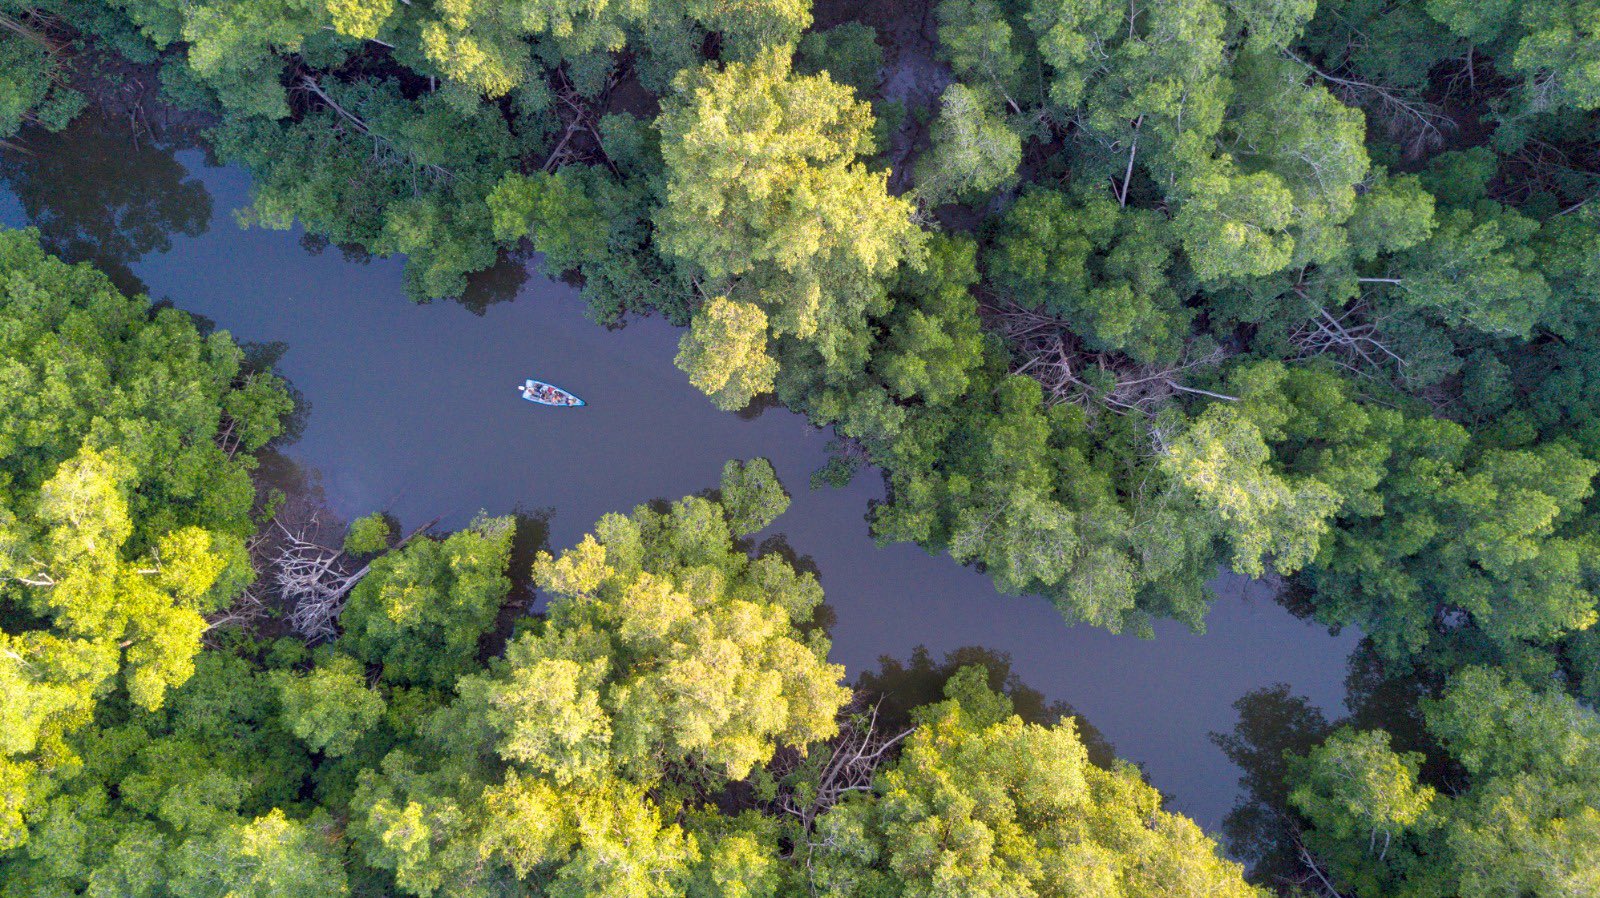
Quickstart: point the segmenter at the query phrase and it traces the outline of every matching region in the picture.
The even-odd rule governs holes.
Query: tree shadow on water
[[[490,306],[514,300],[529,279],[529,272],[526,264],[520,260],[502,253],[492,267],[468,275],[466,289],[454,301],[476,316],[484,316]]]
[[[1426,730],[1418,701],[1436,691],[1439,685],[1414,671],[1395,671],[1387,666],[1368,640],[1362,640],[1348,660],[1345,703],[1350,715],[1330,721],[1308,698],[1291,694],[1289,685],[1277,684],[1248,692],[1234,703],[1239,720],[1230,733],[1212,733],[1210,738],[1241,771],[1242,793],[1221,826],[1230,853],[1246,864],[1253,882],[1280,887],[1304,882],[1309,874],[1297,851],[1302,820],[1290,804],[1289,756],[1305,756],[1339,727],[1386,731],[1396,752],[1420,752],[1425,759],[1419,774],[1423,782],[1444,783],[1455,771]]]
[[[531,607],[535,597],[532,570],[535,559],[542,552],[551,552],[550,537],[550,525],[555,513],[553,506],[529,510],[518,508],[513,514],[517,525],[511,547],[509,576],[513,584],[511,602],[522,601],[524,607]]]
[[[290,378],[278,371],[278,364],[290,348],[288,343],[283,341],[267,341],[263,342],[242,342],[238,344],[245,355],[241,373],[271,372],[281,380],[293,406],[289,413],[282,418],[280,433],[269,444],[276,448],[281,448],[297,442],[303,435],[312,411],[312,403]]]
[[[751,421],[758,419],[766,412],[772,409],[781,407],[781,403],[774,393],[762,393],[752,398],[746,405],[735,412],[736,416],[742,420]]]
[[[131,267],[148,254],[170,251],[174,234],[197,236],[209,228],[213,202],[205,187],[176,157],[177,148],[137,139],[127,123],[111,122],[86,113],[58,134],[32,129],[21,137],[25,152],[0,152],[0,177],[15,195],[30,224],[39,229],[45,248],[71,262],[88,261],[106,273],[119,288],[133,295],[146,291]]]
[[[554,507],[544,507],[530,510],[519,508],[513,512],[515,523],[507,574],[511,582],[511,588],[496,617],[494,625],[479,641],[479,658],[485,660],[503,654],[507,643],[515,637],[520,628],[534,615],[538,597],[532,574],[533,564],[540,552],[550,552],[550,523],[554,516]]]
[[[810,575],[821,582],[821,568],[811,556],[801,554],[793,548],[784,533],[774,533],[755,545],[753,554],[757,557],[775,553],[797,572]],[[832,605],[823,600],[814,610],[810,620],[798,622],[801,632],[808,633],[820,630],[823,634],[831,636],[834,627],[837,623],[837,614]],[[741,548],[746,548],[744,539],[737,542]]]
[[[1251,691],[1233,703],[1240,717],[1232,733],[1211,733],[1210,738],[1242,772],[1239,782],[1244,792],[1226,816],[1222,828],[1230,853],[1247,865],[1253,882],[1278,883],[1297,881],[1304,868],[1294,851],[1299,831],[1298,818],[1289,807],[1288,754],[1303,755],[1327,737],[1333,727],[1322,712],[1302,696],[1292,695],[1288,685],[1281,683]]]
[[[802,554],[792,547],[785,533],[774,533],[761,541],[755,548],[755,555],[777,554],[799,573],[808,573],[820,580],[822,575],[820,567],[811,556]]]
[[[1067,718],[1073,719],[1091,762],[1102,767],[1109,767],[1115,760],[1114,748],[1102,733],[1065,701],[1051,701],[1040,691],[1023,683],[1013,669],[1011,656],[1007,653],[979,646],[961,647],[946,653],[942,661],[935,662],[926,646],[918,646],[905,662],[888,656],[881,656],[879,671],[865,671],[857,678],[855,689],[880,698],[879,716],[890,728],[909,725],[912,709],[943,700],[945,684],[962,668],[974,664],[981,665],[988,671],[990,688],[1009,696],[1016,714],[1028,722],[1049,726]]]

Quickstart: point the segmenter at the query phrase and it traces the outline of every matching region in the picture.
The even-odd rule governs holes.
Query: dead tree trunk
[[[840,722],[840,733],[827,745],[828,757],[807,790],[785,789],[775,802],[779,811],[799,819],[802,831],[809,833],[815,820],[850,793],[870,791],[877,767],[889,758],[889,753],[916,728],[910,728],[891,736],[878,730],[878,706],[874,705],[867,714],[855,714]],[[775,771],[780,777],[797,772],[802,764],[796,755]]]
[[[324,546],[308,538],[306,527],[294,532],[275,520],[284,542],[273,562],[273,580],[283,601],[290,606],[289,621],[291,628],[310,642],[330,639],[337,635],[337,624],[348,594],[371,570],[371,562],[352,572],[347,569],[348,556],[342,551]],[[418,535],[435,525],[439,519],[435,518],[412,532],[388,551],[398,551]]]

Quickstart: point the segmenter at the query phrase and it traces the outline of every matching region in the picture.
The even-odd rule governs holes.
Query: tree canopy
[[[302,229],[353,254],[403,255],[413,299],[461,296],[472,273],[531,252],[581,287],[598,321],[657,312],[683,328],[676,365],[721,409],[769,395],[839,437],[819,485],[876,465],[887,487],[868,515],[877,540],[912,542],[983,570],[1003,592],[1047,595],[1068,620],[1149,635],[1159,617],[1202,628],[1217,566],[1280,579],[1295,611],[1364,634],[1363,669],[1399,710],[1326,726],[1274,704],[1305,726],[1253,782],[1302,885],[1325,892],[1427,896],[1591,893],[1596,824],[1583,742],[1600,689],[1595,477],[1600,471],[1599,27],[1595,0],[1193,0],[940,0],[924,9],[812,9],[793,0],[650,2],[3,0],[0,4],[0,142],[30,152],[87,103],[112,104],[127,72],[203,122],[210,149],[255,178],[246,225]],[[0,675],[4,685],[0,819],[11,893],[217,894],[313,892],[719,894],[938,892],[955,878],[998,895],[1050,891],[1069,868],[1104,895],[1154,889],[1128,853],[1171,868],[1169,888],[1236,890],[1237,876],[1125,774],[1084,768],[1071,731],[1016,724],[975,689],[927,712],[872,789],[818,815],[789,778],[858,732],[813,619],[817,585],[768,555],[751,559],[734,543],[770,524],[788,496],[763,464],[732,465],[719,495],[605,519],[591,540],[537,568],[550,615],[514,626],[503,617],[513,523],[496,517],[399,547],[375,517],[352,529],[345,549],[367,561],[331,646],[255,638],[201,652],[209,621],[251,583],[252,462],[289,406],[283,386],[228,338],[48,257],[31,234],[3,234],[0,251]],[[173,171],[161,203],[119,184],[125,211],[40,219],[46,246],[125,267],[170,221],[192,232],[210,211]],[[271,743],[279,773],[219,737],[221,715]],[[794,850],[831,826],[825,864],[798,872]],[[1010,763],[1037,750],[1050,770]],[[171,770],[204,770],[203,790]],[[27,211],[38,185],[17,181]]]
[[[85,265],[70,266],[43,252],[34,231],[4,231],[0,237],[0,419],[0,643],[0,678],[5,684],[0,845],[26,842],[22,816],[46,797],[56,778],[83,763],[69,739],[105,700],[154,711],[192,675],[209,614],[229,604],[255,577],[244,544],[254,531],[253,453],[276,435],[290,404],[281,380],[252,366],[226,331],[203,336],[186,312],[151,308],[147,298],[123,296],[103,274]]]

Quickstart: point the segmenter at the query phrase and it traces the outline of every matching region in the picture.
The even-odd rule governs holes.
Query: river
[[[480,509],[496,514],[519,510],[545,516],[554,549],[572,545],[601,514],[713,488],[726,459],[762,456],[771,460],[795,501],[772,530],[815,566],[834,614],[832,657],[857,674],[925,645],[936,655],[968,645],[1008,654],[1023,683],[1071,706],[1170,798],[1170,805],[1214,831],[1238,794],[1237,770],[1206,737],[1235,725],[1233,702],[1254,688],[1282,682],[1331,713],[1343,702],[1345,662],[1358,637],[1350,630],[1337,637],[1289,615],[1265,587],[1228,574],[1219,579],[1205,636],[1162,622],[1151,641],[1065,623],[1046,599],[998,595],[985,577],[909,545],[875,546],[864,516],[884,491],[876,472],[862,472],[848,488],[810,491],[807,477],[826,460],[827,434],[781,408],[744,416],[717,411],[672,364],[679,332],[657,319],[637,319],[614,331],[592,324],[576,288],[508,266],[479,281],[465,303],[411,304],[403,295],[400,261],[352,259],[294,233],[240,228],[231,213],[249,203],[250,176],[238,168],[216,167],[198,150],[163,150],[85,118],[62,135],[30,135],[30,155],[7,152],[0,168],[0,225],[40,225],[52,245],[71,258],[95,261],[122,283],[209,319],[241,340],[285,344],[278,369],[310,403],[301,436],[282,451],[319,480],[329,505],[346,517],[387,509],[408,527],[442,515],[444,526],[460,526]],[[529,375],[569,388],[590,403],[582,410],[546,409],[523,402],[513,388]]]

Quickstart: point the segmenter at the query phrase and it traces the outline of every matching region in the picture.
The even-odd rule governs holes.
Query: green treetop
[[[989,690],[984,668],[967,666],[946,685],[947,701],[918,710],[919,727],[909,738],[899,759],[877,777],[872,795],[845,802],[820,819],[816,831],[803,846],[814,894],[830,896],[903,895],[1031,896],[1053,894],[1089,894],[1119,898],[1139,896],[1260,896],[1243,879],[1239,866],[1218,856],[1215,845],[1191,821],[1160,809],[1160,796],[1127,764],[1104,770],[1090,764],[1083,744],[1070,720],[1050,727],[1026,723],[1012,713],[1010,699]]]
[[[384,679],[395,684],[428,684],[445,687],[473,667],[480,637],[489,630],[512,585],[504,573],[510,555],[514,524],[512,518],[478,518],[472,525],[441,540],[421,539],[372,562],[371,571],[353,588],[339,621],[344,632],[339,645],[362,661],[383,666]]]
[[[920,242],[907,202],[887,195],[885,173],[870,172],[856,158],[871,149],[871,109],[825,75],[801,76],[791,72],[791,47],[778,47],[720,69],[712,65],[682,73],[658,120],[666,172],[662,206],[655,219],[657,245],[666,253],[695,267],[709,283],[736,301],[753,303],[765,311],[772,336],[797,338],[815,347],[829,366],[858,365],[865,312],[882,307],[882,279],[890,275]]]
[[[50,131],[60,131],[85,105],[82,95],[66,86],[64,72],[58,67],[57,56],[64,49],[55,44],[52,39],[7,15],[4,29],[0,31],[0,140],[8,140],[15,136],[24,124],[37,124]]]
[[[743,842],[685,830],[677,813],[699,788],[744,778],[782,746],[803,747],[836,732],[835,715],[849,697],[841,667],[827,663],[825,637],[803,633],[822,597],[815,580],[773,554],[752,559],[733,545],[734,536],[765,524],[784,504],[769,465],[759,460],[730,466],[721,488],[726,506],[691,496],[660,512],[641,506],[628,516],[607,515],[581,543],[556,558],[544,553],[535,563],[535,582],[552,597],[546,618],[514,640],[489,672],[458,681],[459,699],[424,728],[432,749],[395,751],[381,772],[364,773],[356,798],[356,839],[372,865],[393,871],[401,888],[417,893],[475,894],[516,876],[548,884],[549,894],[681,895],[692,877],[698,857],[725,857]]]
[[[86,721],[97,701],[118,690],[136,705],[153,709],[190,676],[208,615],[230,601],[254,576],[244,547],[251,525],[253,452],[275,435],[289,402],[277,378],[247,371],[242,352],[225,332],[202,337],[186,314],[171,308],[152,313],[145,298],[127,298],[88,266],[69,266],[43,253],[33,232],[2,232],[0,247],[0,433],[0,637],[9,649],[0,655],[0,678],[8,682],[1,773],[9,783],[0,818],[0,844],[21,839],[16,816],[74,756],[63,736]]]
[[[1308,824],[1303,843],[1320,857],[1339,888],[1361,897],[1450,895],[1477,898],[1507,894],[1552,898],[1591,894],[1600,883],[1600,811],[1600,717],[1557,690],[1538,688],[1483,667],[1468,667],[1449,679],[1439,699],[1421,701],[1421,716],[1438,756],[1434,768],[1448,771],[1442,790],[1419,782],[1421,754],[1394,752],[1385,733],[1342,728],[1304,757],[1290,756],[1291,803]]]

